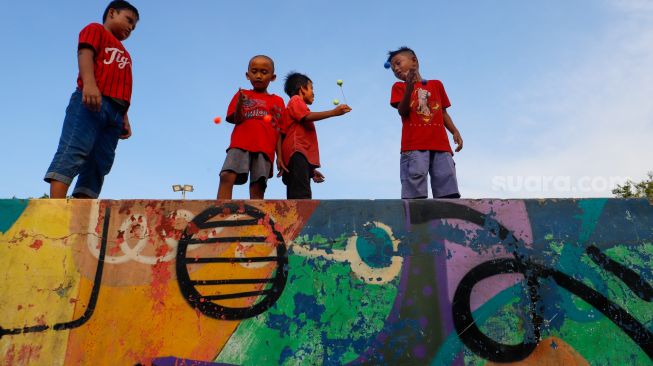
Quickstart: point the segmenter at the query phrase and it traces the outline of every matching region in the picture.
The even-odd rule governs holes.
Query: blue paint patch
[[[306,318],[320,323],[321,316],[325,311],[325,307],[316,303],[316,296],[306,295],[302,293],[296,293],[294,297],[295,309],[294,313],[295,317],[299,318],[303,314]]]
[[[29,200],[23,199],[5,199],[0,201],[0,233],[4,233],[8,231],[19,218],[29,204]]]

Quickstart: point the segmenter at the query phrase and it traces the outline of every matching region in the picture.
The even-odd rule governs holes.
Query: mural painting
[[[0,365],[212,365],[498,365],[651,365],[653,356],[653,206],[646,200],[585,199],[581,200],[414,200],[280,201],[0,200]]]

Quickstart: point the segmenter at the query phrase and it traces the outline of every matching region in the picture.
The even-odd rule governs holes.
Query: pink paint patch
[[[451,302],[458,284],[465,274],[478,265],[492,259],[503,258],[513,258],[512,254],[506,251],[505,246],[501,244],[486,246],[481,249],[468,247],[473,241],[476,236],[476,231],[483,229],[472,223],[459,220],[446,220],[446,224],[453,226],[467,233],[467,239],[470,243],[456,243],[445,241],[445,247],[447,258],[447,290],[449,299]],[[512,231],[517,239],[522,240],[527,247],[532,243],[532,232],[524,202],[495,200],[497,201],[467,201],[467,206],[486,214],[492,213],[493,218]],[[523,280],[523,276],[516,274],[504,274],[485,279],[474,286],[471,297],[470,304],[473,311],[503,290]]]
[[[30,246],[30,248],[37,250],[41,248],[43,244],[42,240],[37,240],[39,239],[35,240],[34,241]]]

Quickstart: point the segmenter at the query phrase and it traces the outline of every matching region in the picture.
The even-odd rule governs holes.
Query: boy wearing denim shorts
[[[79,72],[76,91],[72,94],[66,113],[58,147],[44,180],[50,184],[50,198],[65,198],[72,180],[79,176],[72,196],[78,198],[97,198],[101,190],[105,175],[109,173],[115,156],[115,150],[119,139],[128,139],[131,135],[131,128],[127,114],[130,104],[132,89],[131,58],[121,42],[129,37],[139,19],[138,10],[126,1],[111,1],[103,15],[103,24],[92,23],[83,28],[79,35],[78,52],[78,60]]]
[[[239,89],[230,102],[226,117],[227,122],[235,124],[225,160],[220,173],[220,181],[217,199],[231,199],[234,184],[240,185],[246,183],[249,175],[249,191],[251,199],[263,199],[267,185],[267,181],[273,174],[272,165],[274,161],[277,142],[279,138],[278,126],[285,108],[283,98],[267,92],[268,85],[277,78],[274,72],[274,62],[270,57],[263,55],[257,55],[250,59],[246,76],[252,86],[252,90],[245,90]]]
[[[400,177],[402,186],[401,199],[415,199],[428,197],[427,177],[430,175],[433,198],[460,198],[456,176],[455,164],[452,158],[453,153],[450,146],[446,130],[452,134],[457,147],[456,152],[462,150],[463,142],[460,134],[446,110],[450,104],[442,82],[438,80],[426,80],[421,78],[417,56],[414,51],[407,47],[403,47],[389,52],[386,67],[390,66],[395,76],[402,82],[396,82],[392,87],[390,104],[398,109],[402,122],[401,156],[400,163]]]

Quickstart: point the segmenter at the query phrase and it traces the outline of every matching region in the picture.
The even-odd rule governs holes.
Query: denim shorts
[[[272,163],[269,161],[264,153],[247,151],[237,148],[231,148],[227,151],[227,155],[221,171],[231,171],[237,174],[235,185],[241,185],[247,182],[248,174],[249,172],[250,184],[261,180],[262,184],[267,185],[267,179],[271,177],[273,173],[272,168]]]
[[[101,110],[97,112],[89,110],[82,102],[82,91],[78,89],[72,94],[66,112],[58,148],[44,178],[47,183],[54,179],[70,186],[73,179],[78,176],[77,182],[73,191],[72,195],[83,194],[95,199],[99,196],[103,183],[105,175],[109,173],[113,163],[118,142],[123,126],[124,113],[108,98],[102,96]]]
[[[454,161],[451,153],[447,152],[422,150],[413,150],[401,152],[400,167],[400,176],[402,188],[401,195],[403,199],[428,198],[428,175],[430,175],[431,187],[433,198],[451,197],[459,194]]]

